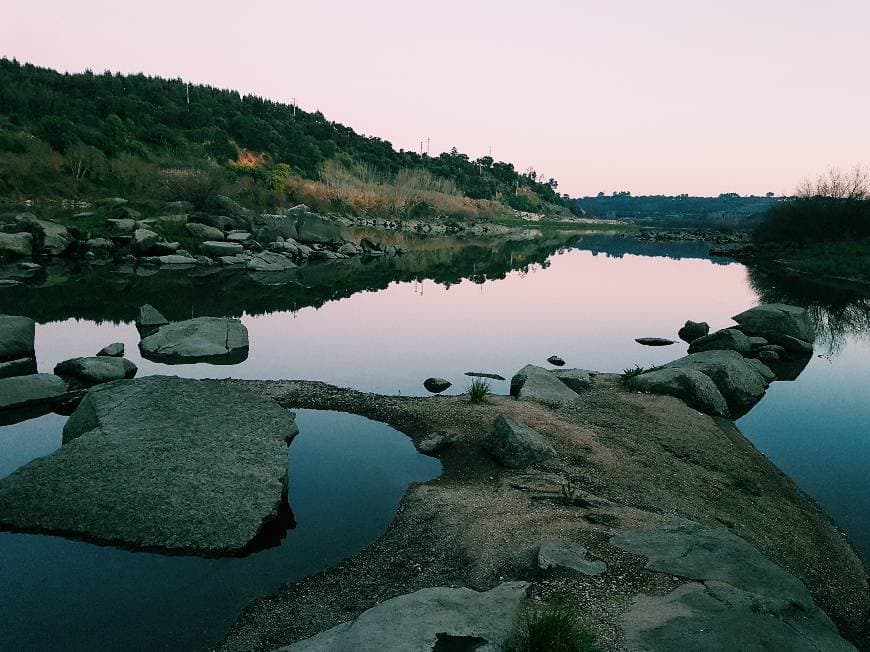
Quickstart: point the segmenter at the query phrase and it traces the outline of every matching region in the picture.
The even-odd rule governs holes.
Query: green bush
[[[770,209],[754,232],[754,239],[759,243],[780,242],[808,243],[853,240],[870,237],[870,200],[864,199],[815,196],[797,199],[778,204]]]
[[[476,404],[484,403],[486,398],[490,393],[490,385],[487,380],[480,378],[475,378],[467,387],[467,392],[471,403]]]

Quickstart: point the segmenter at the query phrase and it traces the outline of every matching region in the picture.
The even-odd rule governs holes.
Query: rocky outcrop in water
[[[156,332],[143,338],[139,344],[140,353],[145,359],[171,364],[186,364],[198,362],[207,362],[213,364],[236,364],[247,358],[249,346],[247,328],[237,319],[218,317],[199,317],[193,319],[170,323],[160,327]]]
[[[423,384],[426,390],[433,393],[440,393],[452,386],[451,382],[445,379],[432,377],[425,380]]]
[[[679,338],[688,343],[690,343],[699,338],[707,335],[711,329],[707,322],[695,322],[688,319],[678,333]]]
[[[64,445],[54,454],[38,459],[0,481],[0,528],[62,534],[137,548],[201,554],[236,554],[249,548],[266,525],[285,514],[288,470],[286,446],[298,432],[291,413],[271,401],[216,381],[201,381],[159,376],[99,385],[91,389],[64,427]],[[64,385],[57,376],[47,376],[47,382]]]
[[[137,372],[137,366],[130,361],[122,357],[96,356],[94,357],[82,357],[70,359],[57,364],[54,369],[55,375],[74,380],[87,385],[105,383],[116,380],[133,378]]]
[[[392,650],[406,652],[431,652],[435,650],[475,650],[479,652],[497,652],[503,650],[513,632],[528,585],[524,582],[507,582],[485,592],[477,592],[467,588],[433,587],[390,599],[364,612],[354,621],[344,623],[310,638],[279,649],[283,652],[333,652],[348,651],[369,652]]]
[[[751,351],[751,344],[749,339],[742,331],[732,328],[724,329],[696,339],[691,342],[689,349],[689,353],[718,350],[728,350],[735,351],[743,355],[748,355]]]
[[[52,374],[33,374],[31,375],[11,377],[0,379],[0,411],[7,410],[14,410],[38,406],[51,405],[59,402],[67,392],[67,384],[60,378]]]

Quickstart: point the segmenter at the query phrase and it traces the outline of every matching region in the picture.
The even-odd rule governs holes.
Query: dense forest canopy
[[[408,151],[396,151],[390,143],[379,138],[360,135],[347,126],[328,120],[325,115],[238,92],[137,74],[93,73],[68,74],[0,58],[0,194],[9,197],[54,196],[79,197],[109,190],[134,194],[152,190],[138,180],[143,169],[220,166],[234,175],[252,177],[275,189],[275,179],[289,174],[316,180],[325,161],[334,160],[349,166],[364,166],[367,171],[390,178],[405,170],[420,170],[450,181],[463,195],[476,200],[498,200],[520,210],[533,210],[547,204],[565,209],[574,207],[573,202],[558,193],[555,179],[539,179],[534,171],[520,172],[510,163],[498,162],[487,156],[473,160],[455,149],[432,157]]]

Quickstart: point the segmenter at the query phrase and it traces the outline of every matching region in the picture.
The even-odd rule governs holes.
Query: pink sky
[[[870,76],[870,2],[862,0],[647,1],[595,2],[488,0],[421,2],[390,0],[366,2],[251,0],[155,0],[135,3],[122,0],[4,0],[0,25],[0,55],[68,71],[108,69],[183,78],[298,103],[367,134],[383,137],[399,148],[414,149],[429,136],[432,154],[455,146],[475,157],[486,153],[559,179],[562,191],[576,195],[624,189],[644,193],[790,192],[801,178],[837,166],[870,163]]]

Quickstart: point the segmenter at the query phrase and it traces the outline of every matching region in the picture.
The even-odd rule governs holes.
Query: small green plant
[[[507,652],[594,652],[600,649],[596,642],[594,634],[581,624],[573,610],[559,601],[555,601],[543,605],[527,607],[521,619],[516,632],[505,648]]]
[[[628,368],[624,369],[621,375],[621,380],[623,384],[627,384],[630,380],[648,371],[650,371],[653,369],[648,369],[640,365],[636,364],[633,368]]]
[[[484,403],[486,398],[490,393],[490,384],[488,380],[480,378],[476,378],[466,387],[470,402],[474,404],[480,404]]]

